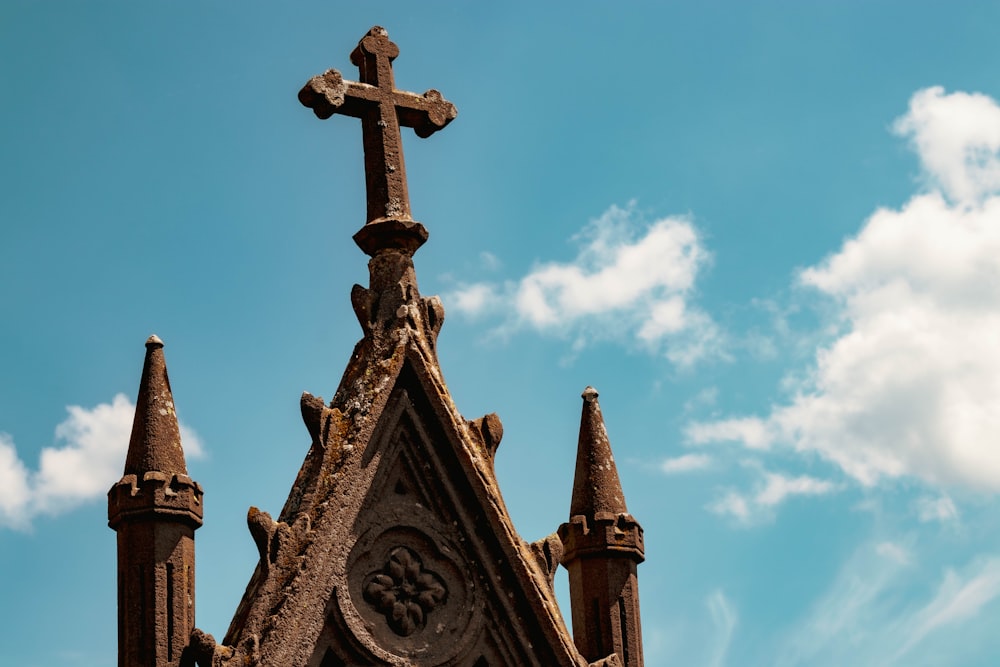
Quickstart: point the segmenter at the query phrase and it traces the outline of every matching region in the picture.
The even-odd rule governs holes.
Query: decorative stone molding
[[[203,488],[185,474],[167,474],[156,471],[144,472],[141,481],[136,474],[125,474],[109,491],[109,526],[116,531],[121,522],[152,519],[177,521],[187,523],[196,528],[202,525],[203,509]]]
[[[423,569],[422,561],[411,549],[401,546],[393,549],[381,572],[372,573],[366,579],[364,590],[364,599],[384,615],[389,626],[398,634],[405,637],[424,627],[429,613],[446,601],[448,591],[439,577],[434,573]]]
[[[430,665],[447,664],[472,651],[482,629],[483,591],[461,545],[462,537],[455,534],[431,512],[417,503],[407,504],[372,508],[372,515],[382,520],[359,537],[347,558],[347,588],[338,588],[336,610],[344,628],[358,641],[354,645],[366,653],[366,659],[392,664],[407,660]],[[408,497],[383,494],[384,498],[396,502]]]

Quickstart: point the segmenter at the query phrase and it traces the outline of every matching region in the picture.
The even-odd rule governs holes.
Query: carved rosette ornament
[[[442,581],[435,573],[424,570],[420,558],[407,547],[396,547],[391,553],[381,572],[372,573],[367,577],[364,587],[364,599],[384,616],[390,628],[400,636],[407,637],[425,626],[427,615],[446,601],[447,591]]]
[[[385,664],[454,665],[471,663],[465,660],[482,634],[485,582],[482,575],[471,567],[463,546],[462,535],[454,533],[454,524],[442,522],[435,513],[409,495],[394,493],[378,493],[380,502],[369,511],[376,523],[358,537],[347,558],[345,576],[347,585],[337,589],[336,621],[350,637],[355,649],[364,653],[364,659],[352,664]],[[388,474],[386,480],[396,480],[397,474]]]

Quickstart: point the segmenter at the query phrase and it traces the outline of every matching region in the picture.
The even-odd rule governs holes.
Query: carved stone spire
[[[558,533],[564,549],[562,562],[569,574],[574,642],[582,655],[592,663],[616,657],[624,667],[643,667],[643,660],[636,565],[644,560],[643,529],[628,512],[599,404],[597,391],[588,386],[582,395],[584,401],[581,422],[574,483],[569,522],[560,526]]]
[[[598,400],[598,392],[589,385],[582,394],[583,402],[573,492],[569,516],[582,515],[593,517],[598,513],[610,513],[615,514],[628,512]]]
[[[116,531],[118,547],[118,589],[119,667],[179,667],[186,655],[194,626],[194,532],[202,523],[202,487],[188,477],[180,437],[180,432],[166,370],[162,340],[152,335],[146,342],[146,355],[123,478],[109,490],[109,526]]]
[[[149,471],[157,471],[167,474],[188,474],[181,444],[179,428],[163,352],[163,342],[154,334],[146,340],[146,353],[136,405],[136,411],[126,460],[124,473],[140,476]]]

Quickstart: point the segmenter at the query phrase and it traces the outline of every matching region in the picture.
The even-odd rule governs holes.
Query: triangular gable
[[[419,403],[405,387],[396,386],[363,457],[363,464],[377,468],[352,531],[358,536],[345,565],[347,585],[334,591],[327,609],[328,620],[312,663],[328,652],[342,661],[408,659],[423,664],[450,664],[457,659],[468,665],[481,658],[488,664],[552,664],[524,652],[523,646],[545,644],[534,625],[527,634],[511,621],[520,613],[507,584],[498,588],[496,582],[509,582],[513,578],[504,553],[483,534],[490,522],[477,502],[440,425],[423,419]],[[400,385],[412,374],[403,369]]]
[[[424,336],[413,335],[390,355],[375,354],[378,347],[363,339],[346,372],[340,390],[362,378],[381,387],[379,391],[356,392],[373,398],[363,418],[338,407],[322,407],[313,422],[314,442],[283,513],[284,522],[271,522],[264,513],[251,514],[250,523],[263,555],[226,639],[232,653],[257,664],[345,665],[349,664],[584,665],[567,633],[556,604],[549,577],[511,525],[493,474],[491,435],[480,420],[467,423],[455,409],[440,374],[433,349]]]

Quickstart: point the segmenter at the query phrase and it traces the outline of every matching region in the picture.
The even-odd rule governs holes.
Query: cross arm
[[[312,77],[300,91],[298,97],[301,103],[312,110],[319,119],[327,119],[336,113],[359,118],[370,112],[371,106],[380,102],[384,93],[378,87],[368,84],[344,80],[342,75],[335,69],[331,69],[323,74]],[[399,91],[392,91],[392,100],[396,109],[400,125],[413,128],[418,136],[425,138],[444,127],[457,117],[457,108],[445,99],[439,91],[432,89],[422,94]]]
[[[336,113],[344,106],[346,100],[347,84],[338,70],[330,69],[320,75],[313,76],[299,92],[298,97],[301,104],[311,109],[318,118],[326,120]]]
[[[433,88],[420,95],[406,92],[395,91],[396,104],[400,124],[407,127],[412,127],[417,135],[422,138],[428,137],[445,126],[457,117],[457,110],[455,105],[443,98],[442,94]]]

